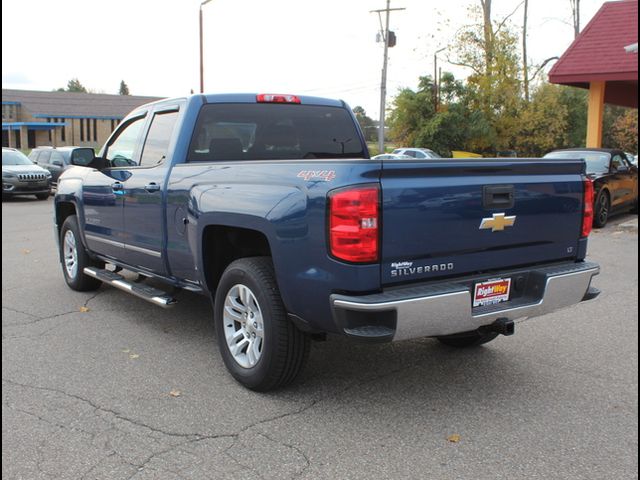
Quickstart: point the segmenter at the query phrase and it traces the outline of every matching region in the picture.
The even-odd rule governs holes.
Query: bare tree
[[[578,36],[580,32],[580,0],[569,0],[572,12],[572,16],[574,32],[574,38]]]
[[[493,62],[493,55],[494,33],[491,17],[492,0],[480,0],[483,14],[483,28],[484,36],[485,54],[486,76],[490,75],[491,70],[491,66]]]
[[[525,99],[526,102],[529,102],[529,86],[528,69],[527,46],[527,33],[528,11],[528,0],[524,0],[523,30],[522,37],[523,61],[523,84]]]

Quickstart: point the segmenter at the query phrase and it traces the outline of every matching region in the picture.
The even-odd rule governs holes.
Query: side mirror
[[[57,160],[53,160],[52,163],[52,165],[59,167],[63,167],[63,163],[61,161]]]
[[[93,148],[79,148],[72,151],[70,159],[70,164],[77,166],[84,166],[86,167],[90,165],[96,157]]]
[[[86,166],[99,170],[103,170],[111,167],[111,162],[105,158],[101,157],[94,157],[93,160]]]

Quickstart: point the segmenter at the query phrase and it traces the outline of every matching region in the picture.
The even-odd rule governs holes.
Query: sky
[[[48,91],[66,86],[69,79],[77,77],[85,87],[100,93],[117,93],[122,79],[126,82],[132,95],[182,96],[199,90],[198,10],[202,0],[28,0],[2,0],[2,87]],[[380,21],[371,10],[385,8],[385,0],[212,0],[203,7],[205,93],[243,92],[304,94],[344,99],[351,107],[362,105],[370,117],[377,118],[380,104],[380,84],[383,55],[382,43],[375,43]],[[467,72],[446,62],[456,31],[471,21],[466,8],[479,0],[391,0],[391,8],[406,8],[391,13],[390,27],[397,35],[397,46],[390,49],[387,85],[388,101],[403,87],[416,88],[420,75],[433,74],[433,52],[445,48],[438,56],[438,65],[462,78]],[[531,63],[536,64],[551,56],[561,55],[574,39],[569,0],[530,0],[528,46]],[[519,7],[521,0],[493,0],[494,19],[499,20]],[[582,27],[588,22],[605,1],[601,0],[581,0]],[[515,25],[522,24],[521,7],[512,17]]]

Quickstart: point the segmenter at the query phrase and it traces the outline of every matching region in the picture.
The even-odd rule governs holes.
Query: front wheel
[[[446,336],[436,337],[440,342],[448,346],[458,348],[466,348],[475,347],[489,342],[495,339],[499,334],[494,332],[482,333],[476,331],[474,332],[468,332]]]
[[[104,264],[95,260],[91,259],[82,242],[79,233],[79,229],[76,215],[71,215],[67,217],[62,226],[60,234],[60,255],[63,273],[66,282],[71,289],[78,291],[90,291],[98,289],[102,282],[92,277],[87,276],[84,272],[84,267],[95,267],[102,268]]]
[[[44,193],[36,194],[36,198],[39,200],[46,200],[49,198],[50,194],[50,192],[46,192],[48,193]]]
[[[237,260],[230,264],[223,274],[217,289],[214,304],[214,317],[217,340],[224,363],[233,377],[244,386],[255,391],[267,391],[290,384],[301,371],[309,352],[310,342],[308,335],[298,330],[288,318],[280,296],[271,259],[267,257],[254,257]]]

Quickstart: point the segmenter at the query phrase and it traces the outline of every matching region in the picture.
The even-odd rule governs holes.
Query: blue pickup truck
[[[211,297],[217,340],[225,365],[236,380],[252,390],[265,391],[291,383],[302,369],[312,341],[336,333],[359,341],[384,342],[431,336],[452,347],[476,346],[514,332],[514,321],[551,312],[596,297],[599,291],[590,284],[600,267],[585,260],[593,215],[593,188],[581,159],[498,159],[372,160],[354,116],[345,102],[305,96],[266,94],[196,95],[152,103],[134,110],[113,133],[97,157],[77,149],[71,159],[73,166],[60,177],[55,198],[55,229],[64,278],[71,289],[87,292],[107,283],[165,308],[175,304],[174,292],[184,288]]]

